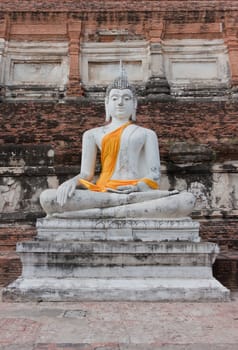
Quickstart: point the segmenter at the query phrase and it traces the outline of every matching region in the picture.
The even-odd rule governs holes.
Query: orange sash
[[[127,126],[131,124],[131,122],[128,122],[120,127],[104,136],[102,143],[101,157],[102,171],[99,178],[95,184],[92,183],[83,179],[79,179],[79,183],[86,187],[88,189],[92,191],[102,192],[106,192],[107,188],[116,189],[120,186],[135,185],[139,182],[143,181],[150,187],[153,189],[158,189],[158,184],[154,181],[150,179],[146,178],[130,180],[111,180],[116,164],[117,159],[120,149],[120,145],[121,137],[122,133]]]

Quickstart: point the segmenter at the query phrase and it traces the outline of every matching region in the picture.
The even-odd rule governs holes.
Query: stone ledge
[[[3,291],[2,297],[4,301],[103,301],[158,301],[162,302],[167,301],[229,301],[229,291],[214,279],[202,279],[158,278],[119,278],[115,279],[105,278],[100,279],[94,278],[86,278],[82,279],[70,278],[58,279],[60,278],[31,279],[25,280],[20,278]]]
[[[121,277],[130,278],[146,278],[151,277],[158,278],[162,277],[167,278],[212,278],[212,274],[211,265],[214,261],[219,250],[216,244],[212,243],[199,243],[184,241],[154,242],[122,241],[108,240],[106,241],[40,241],[24,242],[17,245],[17,251],[21,258],[23,265],[23,271],[22,276],[27,279],[35,277],[44,279],[49,277],[66,278],[72,277],[77,278],[96,278],[100,277],[115,278]]]
[[[191,220],[190,218],[160,220],[134,219],[85,219],[81,220],[71,219],[47,218],[37,219],[37,224],[38,240],[53,240],[57,241],[64,240],[123,240],[128,241],[132,240],[147,241],[159,241],[168,240],[177,241],[175,240],[199,242],[199,223]]]

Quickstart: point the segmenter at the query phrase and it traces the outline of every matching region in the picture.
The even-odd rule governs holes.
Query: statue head
[[[135,88],[129,83],[125,70],[120,62],[120,75],[107,87],[105,101],[106,117],[106,121],[109,121],[110,119],[116,112],[115,104],[117,99],[121,99],[122,103],[124,103],[124,112],[129,115],[124,116],[133,121],[137,120],[136,119],[136,115],[137,101]]]

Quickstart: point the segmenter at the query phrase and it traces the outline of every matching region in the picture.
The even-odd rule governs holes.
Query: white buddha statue
[[[160,171],[160,158],[157,137],[154,131],[139,126],[135,123],[137,103],[135,91],[128,81],[125,72],[122,67],[120,76],[107,88],[105,103],[107,124],[87,131],[83,134],[81,168],[80,174],[60,185],[57,190],[53,189],[44,190],[40,197],[40,202],[48,217],[53,216],[65,218],[174,218],[184,217],[190,214],[194,206],[195,198],[191,193],[174,191],[163,191],[159,189]],[[102,171],[98,180],[94,183],[97,148],[101,153]]]

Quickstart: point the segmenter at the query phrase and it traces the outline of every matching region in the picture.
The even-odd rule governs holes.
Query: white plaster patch
[[[47,152],[47,156],[50,158],[54,157],[54,151],[55,150],[51,149]]]
[[[166,40],[163,44],[163,51],[165,74],[172,89],[181,88],[208,87],[210,86],[219,88],[219,86],[228,86],[230,81],[229,60],[227,48],[222,39],[212,40],[190,39],[185,39],[181,40]]]
[[[208,202],[207,196],[206,191],[207,193],[206,187],[201,183],[196,181],[196,182],[191,183],[189,190],[189,192],[192,192],[196,199],[195,205],[195,209],[199,210],[202,209],[207,208],[209,207]]]
[[[224,173],[214,173],[213,176],[214,184],[213,182],[212,197],[212,206],[213,208],[217,208],[225,210],[238,209],[238,177],[237,173],[226,173],[222,172]]]
[[[187,184],[186,180],[180,178],[176,178],[175,176],[176,181],[175,188],[179,191],[183,191],[187,190]]]
[[[209,60],[203,60],[203,61],[193,59],[195,60],[187,61],[182,61],[176,60],[172,61],[172,73],[173,79],[178,80],[183,80],[192,79],[197,81],[206,80],[211,80],[216,79],[218,74],[217,68],[217,61],[215,60],[207,61]]]
[[[23,62],[19,62],[15,61],[13,65],[13,69],[12,76],[15,83],[28,83],[35,84],[37,83],[44,84],[48,82],[55,84],[59,84],[61,81],[61,66],[60,62],[44,63],[39,61],[37,62],[28,62],[30,63]]]
[[[59,180],[58,180],[57,176],[48,176],[47,178],[48,188],[52,188],[54,189],[58,188],[59,184]]]
[[[0,185],[0,211],[3,212],[12,212],[19,208],[19,202],[21,197],[21,193],[22,191],[20,183],[13,178],[11,177],[7,177],[3,179],[3,185]]]
[[[159,186],[161,190],[169,190],[170,188],[170,183],[167,175],[165,174],[161,171],[162,175],[160,180],[159,182]]]

